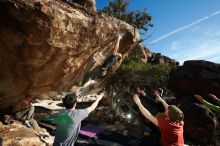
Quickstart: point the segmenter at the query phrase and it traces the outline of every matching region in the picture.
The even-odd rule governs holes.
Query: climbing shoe
[[[26,121],[24,122],[27,127],[30,128],[32,127],[29,121],[28,120],[24,120]]]

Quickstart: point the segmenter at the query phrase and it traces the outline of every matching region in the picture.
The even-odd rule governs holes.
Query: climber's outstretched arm
[[[155,116],[154,116],[150,113],[148,109],[145,108],[142,104],[138,95],[136,93],[133,97],[134,102],[136,103],[140,111],[143,115],[144,117],[145,115],[145,119],[146,118],[150,121],[157,126],[158,126],[158,122]]]
[[[120,39],[121,39],[120,34],[117,39],[117,41],[115,47],[113,51],[113,55],[118,55],[118,51]]]

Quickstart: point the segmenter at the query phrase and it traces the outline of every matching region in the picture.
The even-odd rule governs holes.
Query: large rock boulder
[[[199,95],[205,96],[210,93],[214,94],[219,97],[220,97],[220,64],[216,64],[211,62],[200,60],[191,60],[193,61],[188,61],[184,62],[183,66],[180,66],[171,72],[169,81],[168,86],[171,91],[178,97],[183,97],[186,95],[201,94]]]
[[[186,103],[182,103],[180,107],[184,114],[184,135],[188,138],[201,144],[206,144],[210,143],[211,138],[212,139],[217,127],[218,122],[213,112],[211,111],[207,108],[200,104],[187,102]]]
[[[144,45],[140,43],[140,44],[136,46],[136,49],[131,50],[131,53],[130,51],[129,56],[141,58],[141,59],[144,63],[159,64],[164,64],[172,66],[175,66],[179,64],[177,61],[168,57],[163,55],[160,53],[151,52],[148,48],[144,47]]]
[[[72,86],[80,84],[85,74],[102,63],[112,52],[114,48],[119,29],[125,33],[120,43],[119,52],[125,56],[134,42],[138,41],[139,37],[138,31],[124,22],[103,13],[93,11],[89,11],[78,5],[70,5],[62,1],[49,1],[43,0],[35,4],[33,0],[0,0],[0,58],[0,110],[14,104],[19,98],[23,98],[25,93],[30,92],[30,94],[37,95],[50,91],[69,91]],[[110,70],[105,77],[99,80],[95,87],[100,89],[104,87],[109,78],[120,65],[120,61],[115,67]]]

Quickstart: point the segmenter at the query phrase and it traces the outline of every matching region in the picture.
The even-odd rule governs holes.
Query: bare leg
[[[27,109],[25,109],[16,113],[15,116],[17,120],[20,120],[25,121],[29,110],[29,108]]]
[[[34,114],[34,110],[35,110],[34,106],[31,106],[29,109],[28,114],[26,120],[33,119]]]

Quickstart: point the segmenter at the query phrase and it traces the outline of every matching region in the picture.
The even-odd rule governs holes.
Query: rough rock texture
[[[106,57],[110,56],[114,48],[119,26],[121,31],[126,32],[120,43],[119,52],[126,55],[129,50],[131,45],[138,40],[139,36],[138,32],[131,26],[119,20],[102,13],[91,12],[78,5],[69,5],[61,1],[53,1],[47,2],[42,0],[42,4],[48,8],[34,4],[34,0],[0,0],[0,57],[0,109],[8,107],[16,102],[18,99],[23,97],[25,93],[29,92],[35,96],[48,91],[69,91],[73,85],[79,85],[84,77],[85,73],[103,63]],[[99,89],[103,88],[109,78],[119,66],[121,61],[107,73],[104,79],[100,79],[94,88]]]
[[[0,134],[3,139],[3,144],[2,146],[38,146],[46,146],[47,144],[40,140],[39,136],[37,136],[35,131],[31,128],[28,128],[20,123],[19,124],[16,120],[14,124],[7,125],[3,125],[0,121]],[[47,142],[51,145],[52,145],[54,137],[50,136],[49,137],[47,140]]]
[[[210,141],[212,138],[217,127],[218,122],[213,112],[208,109],[200,104],[187,102],[183,104],[181,104],[180,108],[184,113],[184,135],[192,140],[199,142],[197,143],[205,144],[210,143]]]
[[[147,48],[142,45],[143,44],[138,44],[140,45],[137,45],[136,49],[130,50],[132,51],[128,54],[131,56],[137,57],[141,57],[141,59],[144,63],[159,64],[164,64],[174,66],[179,64],[180,63],[176,62],[177,61],[166,56],[159,54],[161,53],[156,53],[152,52]]]
[[[202,96],[206,96],[211,93],[217,95],[215,96],[220,97],[220,64],[216,64],[211,62],[200,60],[196,61],[188,61],[184,62],[183,66],[180,66],[176,68],[177,69],[172,72],[171,71],[171,76],[168,85],[170,89],[176,96],[177,97],[183,97],[186,95],[200,94]]]

